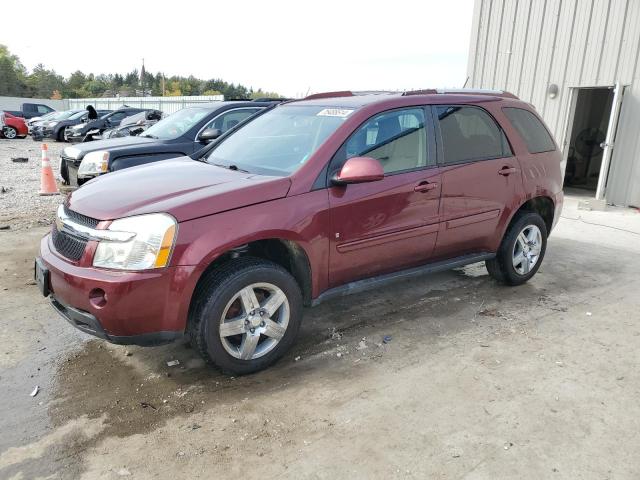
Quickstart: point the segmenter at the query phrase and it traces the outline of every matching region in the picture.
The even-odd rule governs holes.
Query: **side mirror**
[[[346,161],[341,170],[333,177],[332,182],[337,185],[342,185],[378,181],[384,179],[384,171],[382,165],[378,160],[368,157],[352,157]]]
[[[212,128],[207,128],[201,132],[198,136],[198,142],[206,143],[216,139],[222,135],[222,131],[220,129]]]

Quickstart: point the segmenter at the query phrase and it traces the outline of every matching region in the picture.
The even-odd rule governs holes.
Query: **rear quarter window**
[[[514,107],[504,107],[503,111],[513,126],[525,142],[528,152],[533,154],[551,151],[556,149],[553,139],[538,117],[528,110]]]

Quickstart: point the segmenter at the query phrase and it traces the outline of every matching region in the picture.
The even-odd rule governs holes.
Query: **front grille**
[[[73,236],[65,232],[60,232],[55,224],[52,229],[52,242],[57,252],[70,260],[77,261],[81,258],[87,244],[87,241]]]
[[[69,218],[75,222],[84,226],[92,228],[96,228],[100,220],[89,217],[76,212],[69,209],[65,204],[64,208],[64,212]]]

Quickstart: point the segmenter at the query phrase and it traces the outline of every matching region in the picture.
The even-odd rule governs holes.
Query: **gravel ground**
[[[56,207],[62,200],[62,195],[48,196],[40,196],[38,192],[40,187],[41,165],[41,143],[27,138],[11,140],[0,139],[0,193],[0,227],[8,226],[13,230],[24,229],[39,225],[50,225]],[[69,144],[52,142],[49,145],[49,154],[54,174],[58,177],[59,161],[59,156],[63,148]],[[16,157],[25,157],[29,159],[27,163],[16,163],[11,160]]]

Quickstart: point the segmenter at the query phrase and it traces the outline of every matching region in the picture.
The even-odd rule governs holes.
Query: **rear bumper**
[[[552,229],[556,226],[561,216],[562,209],[563,205],[564,195],[562,191],[555,195],[554,202],[555,207],[554,212],[553,220]]]
[[[157,271],[129,272],[98,269],[89,266],[91,253],[95,248],[90,241],[82,258],[76,264],[62,258],[52,249],[50,233],[41,240],[41,262],[48,271],[50,296],[53,308],[73,325],[82,331],[115,343],[147,345],[163,343],[182,337],[186,329],[189,304],[191,299],[194,266],[168,267]]]

